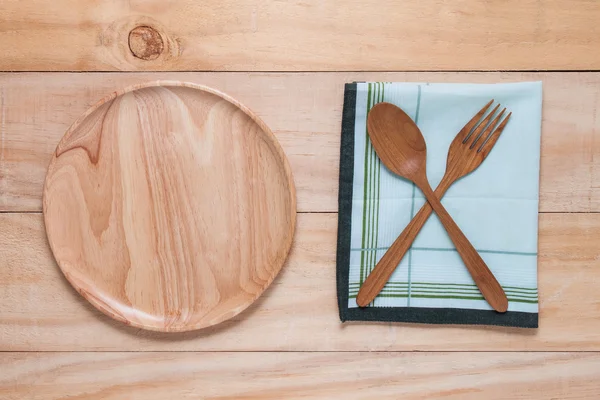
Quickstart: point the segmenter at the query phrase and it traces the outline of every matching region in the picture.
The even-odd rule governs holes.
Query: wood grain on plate
[[[540,219],[539,254],[540,328],[536,330],[494,327],[452,326],[376,323],[339,323],[335,287],[336,214],[299,214],[296,237],[286,266],[261,298],[241,314],[219,325],[196,332],[177,334],[164,334],[131,328],[102,315],[72,289],[56,266],[45,238],[41,214],[0,214],[0,253],[4,257],[0,271],[0,351],[57,351],[114,350],[133,351],[166,350],[249,351],[357,351],[361,350],[480,351],[541,351],[545,350],[600,351],[600,300],[597,293],[600,279],[600,250],[597,239],[600,235],[600,214],[542,214]]]
[[[8,394],[8,398],[49,399],[79,398],[104,400],[130,398],[149,400],[202,398],[207,399],[383,399],[433,399],[456,400],[511,399],[590,399],[600,391],[600,382],[597,378],[600,367],[600,355],[596,353],[418,353],[407,354],[369,352],[335,353],[78,353],[5,353],[0,355],[0,396]]]
[[[217,324],[242,312],[268,287],[283,265],[293,238],[296,214],[294,185],[287,160],[271,131],[244,106],[207,87],[172,81],[161,81],[118,91],[92,107],[69,128],[58,145],[48,169],[43,198],[44,219],[50,247],[65,277],[83,296],[104,313],[128,325],[167,332],[187,331]]]
[[[563,1],[559,0],[514,0],[496,1],[460,0],[425,0],[405,2],[372,0],[350,1],[341,6],[335,1],[209,0],[180,0],[176,4],[159,0],[81,2],[77,0],[31,0],[25,1],[3,1],[0,5],[0,70],[39,71],[182,70],[262,71],[377,70],[588,70],[600,68],[600,25],[600,9],[594,0]],[[139,26],[151,28],[146,34],[131,38],[130,31]]]
[[[20,74],[0,74],[0,211],[41,211],[42,186],[51,155],[67,129],[86,109],[116,89],[161,78],[197,82],[220,89],[249,107],[274,131],[290,162],[297,190],[299,212],[336,212],[339,157],[339,146],[344,83],[359,80],[456,82],[507,82],[529,80],[542,80],[544,85],[541,167],[540,212],[600,212],[600,158],[594,155],[600,150],[600,141],[596,137],[600,131],[600,118],[595,114],[600,105],[600,73],[307,73],[297,74],[197,73],[133,74],[119,73],[47,74],[24,73]]]

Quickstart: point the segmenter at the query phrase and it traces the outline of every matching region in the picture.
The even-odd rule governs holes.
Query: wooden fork
[[[511,112],[500,122],[506,110],[504,109],[490,122],[500,105],[497,105],[482,121],[481,119],[494,101],[491,100],[469,121],[457,135],[449,147],[446,170],[442,179],[434,193],[440,200],[449,187],[457,180],[475,170],[482,163],[494,146],[510,117]],[[426,202],[377,264],[360,288],[356,300],[357,304],[361,307],[367,306],[379,293],[384,287],[392,274],[412,244],[421,229],[433,211],[431,205]]]

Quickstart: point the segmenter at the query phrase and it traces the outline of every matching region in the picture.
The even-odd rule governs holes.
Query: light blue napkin
[[[461,128],[492,98],[512,113],[512,117],[489,156],[477,170],[455,183],[447,192],[442,201],[448,211],[480,254],[505,290],[509,300],[509,312],[536,314],[535,322],[538,314],[537,258],[540,145],[542,100],[541,81],[505,84],[360,83],[356,84],[352,191],[347,308],[356,308],[355,296],[367,275],[424,203],[423,195],[412,183],[391,173],[381,164],[372,147],[366,131],[366,119],[369,109],[378,102],[385,101],[399,106],[416,121],[425,138],[427,146],[427,173],[431,186],[435,188],[444,174],[449,145]],[[413,245],[372,307],[377,308],[400,308],[492,310],[482,297],[437,216],[433,213]]]

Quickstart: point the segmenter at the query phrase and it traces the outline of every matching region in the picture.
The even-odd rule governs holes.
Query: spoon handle
[[[457,225],[432,190],[428,182],[418,182],[419,187],[437,215],[448,233],[464,263],[483,296],[492,307],[499,312],[506,312],[508,307],[508,301],[505,292],[476,250]]]
[[[360,307],[365,307],[372,302],[385,286],[416,238],[433,211],[429,203],[425,203],[393,243],[376,265],[361,286],[356,298],[357,305]],[[455,180],[445,174],[435,191],[435,195],[438,199],[442,197]]]

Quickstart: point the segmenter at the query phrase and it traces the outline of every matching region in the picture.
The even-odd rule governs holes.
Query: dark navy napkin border
[[[528,328],[538,328],[538,314],[511,311],[502,314],[494,311],[447,308],[420,308],[396,307],[376,308],[372,307],[360,308],[349,308],[348,304],[351,227],[353,180],[354,158],[354,140],[357,84],[352,83],[345,84],[340,151],[338,235],[336,263],[337,290],[339,315],[342,322],[351,321],[407,322],[414,323],[437,324],[494,325]]]

